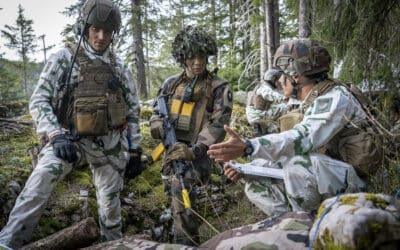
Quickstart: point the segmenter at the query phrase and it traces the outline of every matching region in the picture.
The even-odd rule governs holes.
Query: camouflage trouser
[[[196,214],[187,209],[185,209],[182,198],[181,185],[176,175],[172,175],[170,167],[164,167],[162,177],[167,195],[171,198],[171,209],[174,221],[173,228],[174,226],[174,243],[192,246],[199,244],[199,233],[198,231],[201,221]],[[196,193],[194,189],[195,185],[204,185],[208,181],[212,162],[207,158],[193,160],[193,165],[189,167],[185,173],[184,181],[186,190],[188,190],[192,208],[196,212]]]
[[[0,231],[0,242],[11,247],[16,248],[28,243],[44,209],[47,201],[58,182],[72,170],[72,165],[62,161],[54,155],[52,145],[47,144],[42,150],[39,156],[38,164],[31,174],[26,183],[24,188],[17,198],[16,203],[9,216],[8,224]],[[112,155],[105,157],[104,153],[98,150],[92,141],[83,139],[77,144],[79,145],[81,160],[87,160],[90,164],[97,197],[100,229],[102,238],[108,240],[118,239],[122,237],[121,228],[121,215],[119,193],[123,186],[123,172],[127,161],[119,142]]]
[[[346,192],[351,193],[361,191],[364,187],[364,183],[357,175],[353,167],[346,163],[331,158],[321,154],[313,153],[308,157],[294,157],[284,163],[283,162],[284,180],[279,180],[267,178],[257,179],[246,179],[246,185],[245,192],[250,201],[268,215],[275,215],[283,213],[290,210],[289,203],[293,211],[300,211],[315,212],[324,199],[334,196],[339,193]]]

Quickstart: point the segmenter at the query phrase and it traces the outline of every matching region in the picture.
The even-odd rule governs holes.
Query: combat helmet
[[[215,40],[209,35],[205,32],[199,28],[191,26],[187,26],[179,32],[172,43],[172,55],[178,63],[179,63],[183,66],[186,59],[202,53],[206,54],[207,56],[216,55],[217,51],[217,46]]]
[[[121,25],[121,14],[118,7],[109,0],[87,0],[84,4],[81,10],[78,22],[79,28],[79,33],[83,32],[86,34],[87,29],[90,25],[94,25],[94,26],[103,28],[107,30],[112,31],[115,33],[119,32]]]
[[[302,75],[310,76],[319,73],[328,72],[330,68],[331,57],[328,51],[317,41],[313,39],[297,39],[284,42],[277,50],[274,57],[274,67],[278,67],[282,69],[284,73],[291,76]]]
[[[283,72],[282,71],[282,70],[274,68],[271,68],[266,71],[264,75],[264,80],[271,85],[273,86],[271,87],[276,87],[275,82],[278,78],[279,79]]]

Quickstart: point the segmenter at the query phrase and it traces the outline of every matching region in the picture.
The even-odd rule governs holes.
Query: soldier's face
[[[98,28],[93,26],[89,26],[88,39],[89,45],[97,52],[104,52],[107,48],[111,42],[112,36],[112,31],[107,30],[102,28]]]
[[[187,75],[190,77],[203,73],[206,69],[207,60],[207,56],[203,54],[199,54],[201,55],[196,55],[190,58],[185,59],[186,71]]]
[[[286,97],[290,97],[292,93],[293,89],[293,87],[290,81],[285,74],[282,74],[280,78],[279,77],[279,82],[282,88],[284,96]]]

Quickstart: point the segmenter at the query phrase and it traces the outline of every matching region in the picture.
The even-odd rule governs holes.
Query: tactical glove
[[[76,148],[72,141],[73,140],[68,139],[65,134],[59,134],[51,138],[51,143],[53,146],[53,148],[55,156],[69,163],[73,163],[77,161],[78,157]]]
[[[129,150],[130,156],[130,158],[127,164],[125,172],[125,177],[129,179],[133,179],[139,175],[140,175],[144,168],[142,161],[141,162],[142,149],[141,147],[137,147],[139,148]]]
[[[192,150],[184,143],[176,142],[178,143],[173,144],[169,149],[168,147],[166,158],[166,163],[168,163],[175,160],[179,160],[190,161],[194,159],[194,154]]]

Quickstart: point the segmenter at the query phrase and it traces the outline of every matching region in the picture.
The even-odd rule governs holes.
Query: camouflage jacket
[[[41,74],[37,85],[31,97],[29,107],[31,115],[37,126],[37,132],[41,138],[47,138],[54,134],[62,131],[63,129],[58,121],[54,111],[56,106],[56,98],[60,84],[62,84],[68,73],[72,56],[71,52],[68,48],[64,48],[51,56],[45,66]],[[135,83],[128,68],[124,66],[119,58],[116,58],[115,66],[115,70],[121,80],[124,96],[127,106],[127,119],[128,123],[127,127],[128,137],[131,142],[131,148],[136,148],[139,144],[142,138],[140,133],[139,120],[140,107],[139,98],[136,91]],[[111,51],[108,49],[101,55],[96,54],[85,41],[81,45],[84,49],[85,54],[92,60],[96,59],[106,63],[110,64]],[[78,83],[79,68],[75,62],[69,84]],[[117,131],[113,131],[108,139],[115,142],[119,140],[120,133]]]
[[[206,109],[202,118],[200,129],[198,133],[190,136],[197,138],[193,144],[197,144],[200,143],[209,146],[212,144],[220,142],[224,139],[226,133],[224,130],[224,125],[228,125],[230,120],[233,104],[233,94],[230,85],[224,80],[207,71],[207,79],[200,79],[195,88],[199,87],[201,90],[200,94],[193,94],[199,96],[200,100],[190,100],[196,102],[193,113],[196,114],[200,108],[200,106],[203,101],[207,101]],[[181,85],[185,85],[187,82],[183,80],[179,83],[184,74],[183,74],[170,77],[165,81],[161,88],[160,93],[164,94],[172,98],[175,94],[175,90]],[[211,84],[211,96],[207,99],[205,84]],[[181,132],[176,130],[178,141],[181,135],[193,133]],[[170,99],[168,104],[170,109],[171,99]],[[173,87],[173,85],[179,85],[177,86]]]
[[[271,134],[256,138],[250,140],[255,149],[252,156],[256,158],[262,158],[273,161],[278,160],[282,157],[289,158],[308,154],[329,143],[334,136],[343,129],[359,125],[365,122],[367,115],[358,102],[348,89],[343,86],[339,85],[334,87],[328,92],[317,97],[305,111],[303,120],[292,129],[278,134]]]

